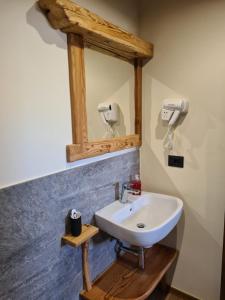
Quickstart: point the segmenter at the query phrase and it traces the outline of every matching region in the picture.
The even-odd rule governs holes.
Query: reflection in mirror
[[[85,64],[86,86],[86,97],[88,132],[88,140],[110,139],[114,137],[123,136],[134,134],[134,124],[135,120],[134,115],[134,72],[133,65],[129,63],[113,57],[85,48]]]

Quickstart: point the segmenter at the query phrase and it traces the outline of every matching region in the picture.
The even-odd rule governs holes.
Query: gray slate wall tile
[[[44,177],[24,183],[0,190],[0,300],[7,300],[65,300],[78,300],[82,284],[81,252],[80,248],[75,249],[68,246],[61,247],[61,237],[65,231],[65,220],[70,208],[76,208],[82,212],[82,219],[84,223],[94,223],[94,212],[115,200],[115,183],[121,183],[129,179],[129,175],[139,172],[139,152],[135,151],[123,155]],[[114,243],[108,236],[103,234],[94,239],[93,247],[90,251],[91,276],[94,278],[115,260]]]

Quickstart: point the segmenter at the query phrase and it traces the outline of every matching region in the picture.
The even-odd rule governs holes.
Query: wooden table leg
[[[92,285],[90,277],[89,263],[88,256],[89,246],[89,242],[87,241],[81,245],[82,247],[82,258],[83,276],[84,287],[88,292],[92,287]]]

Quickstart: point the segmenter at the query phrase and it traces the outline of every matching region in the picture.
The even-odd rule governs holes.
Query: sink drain
[[[139,228],[145,228],[146,225],[143,223],[138,223],[137,226]]]

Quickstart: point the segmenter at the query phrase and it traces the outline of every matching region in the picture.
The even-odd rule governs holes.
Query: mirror
[[[86,90],[87,129],[89,141],[114,138],[134,134],[135,117],[134,100],[134,69],[133,65],[126,62],[115,57],[109,56],[87,48],[84,49],[85,64]]]

